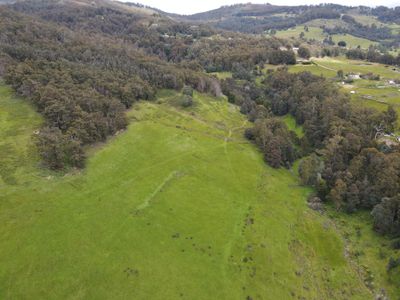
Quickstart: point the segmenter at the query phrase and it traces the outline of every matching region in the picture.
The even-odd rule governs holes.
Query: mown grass
[[[0,209],[0,299],[292,299],[358,299],[373,298],[356,269],[344,256],[344,243],[331,220],[306,208],[306,199],[310,189],[299,186],[296,173],[284,169],[276,170],[267,167],[257,149],[243,138],[243,130],[248,124],[237,108],[223,100],[196,94],[193,108],[183,110],[170,104],[175,94],[163,91],[156,103],[139,103],[128,113],[131,123],[128,129],[91,154],[85,170],[71,174],[46,176],[32,167],[38,162],[31,156],[15,174],[16,183],[1,182]],[[26,118],[2,118],[2,130],[12,125],[20,141],[29,141],[33,130],[39,126],[40,118],[22,101],[13,102],[2,86],[1,107],[2,115],[11,115],[25,109]],[[20,142],[17,151],[3,149],[1,154],[13,157],[32,148],[29,143]],[[24,172],[32,174],[26,179]]]

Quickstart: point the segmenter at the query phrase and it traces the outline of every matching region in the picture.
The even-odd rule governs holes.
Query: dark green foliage
[[[347,45],[348,44],[344,41],[339,41],[338,44],[338,46],[342,47],[346,47]]]
[[[364,25],[356,21],[353,17],[349,16],[345,16],[341,19],[346,22],[346,26],[324,27],[324,32],[331,35],[336,34],[350,34],[357,37],[368,39],[374,41],[380,41],[389,39],[393,39],[394,41],[398,40],[398,36],[392,33],[392,30],[387,26],[381,26],[379,27],[374,24],[370,25]],[[341,40],[341,47],[346,47],[345,42]]]
[[[400,250],[400,239],[398,239],[394,240],[391,244],[392,248],[396,250]]]
[[[346,57],[350,59],[360,60],[364,60],[366,57],[365,52],[360,49],[351,49],[346,52]]]
[[[181,100],[180,105],[185,108],[187,108],[193,105],[193,100],[192,96],[188,95],[183,95]]]
[[[333,40],[331,35],[328,36],[330,37],[325,38],[323,41],[324,44],[329,45],[335,45],[334,41]]]
[[[294,146],[294,142],[292,136],[284,123],[278,119],[274,118],[264,119],[258,119],[252,129],[246,131],[246,137],[253,140],[259,147],[262,151],[265,159],[268,164],[275,168],[278,168],[282,166],[289,167],[297,157],[297,154]]]
[[[6,7],[0,7],[0,56],[5,80],[21,95],[28,97],[45,117],[48,129],[43,130],[39,138],[38,146],[46,165],[52,168],[62,168],[70,166],[81,167],[83,163],[82,146],[104,140],[109,136],[126,127],[125,110],[139,99],[153,100],[157,89],[164,88],[180,90],[185,84],[202,92],[210,92],[216,94],[219,88],[214,79],[207,77],[194,66],[195,70],[168,61],[181,61],[187,53],[188,45],[182,44],[178,38],[167,56],[165,45],[170,44],[169,40],[162,43],[152,43],[166,33],[151,30],[140,25],[146,16],[125,12],[109,7],[74,6],[69,2],[34,1],[18,3],[12,8],[20,12],[28,13],[34,17],[18,13]],[[161,27],[171,33],[185,32],[193,38],[198,32],[188,26],[166,20],[160,20]]]
[[[41,130],[38,136],[37,140],[37,144],[39,148],[40,154],[48,166],[53,169],[61,169],[70,166],[83,167],[84,161],[84,156],[81,145],[80,146],[80,141],[71,136],[66,135],[62,133],[60,129],[53,127],[46,127]]]
[[[395,196],[391,198],[383,198],[381,202],[373,209],[372,214],[374,221],[374,227],[378,232],[392,234],[396,236],[400,236],[400,196]]]
[[[387,267],[387,272],[389,272],[398,267],[399,265],[400,267],[400,257],[399,259],[395,259],[392,257],[390,257]]]
[[[251,81],[253,78],[253,70],[250,68],[245,68],[242,64],[238,63],[237,63],[233,65],[232,73],[233,71],[233,78],[243,80]]]
[[[299,47],[298,51],[298,55],[302,58],[309,59],[311,57],[311,53],[309,49],[307,47],[303,46],[302,46],[300,47]]]
[[[387,133],[390,133],[394,132],[397,120],[398,120],[398,115],[395,109],[390,105],[387,110],[384,114],[383,119],[383,125]]]
[[[182,91],[183,95],[189,96],[192,97],[194,92],[192,87],[185,85]]]
[[[380,63],[388,65],[399,65],[400,63],[400,54],[396,57],[390,54],[386,53],[383,54],[379,51],[373,47],[370,47],[368,51],[365,51],[361,49],[353,49],[349,50],[346,52],[346,56],[350,59],[369,60],[367,61]]]
[[[285,64],[288,65],[292,65],[296,64],[296,58],[295,53],[291,50],[272,50],[269,55],[269,63],[275,65]]]
[[[331,57],[336,57],[340,55],[341,53],[340,48],[336,47],[324,47],[321,51],[321,56],[324,57],[326,56]]]
[[[322,179],[322,173],[324,169],[324,165],[322,160],[315,154],[310,155],[310,156],[303,159],[302,160],[299,166],[299,173],[301,180],[303,184],[313,186],[317,186]]]

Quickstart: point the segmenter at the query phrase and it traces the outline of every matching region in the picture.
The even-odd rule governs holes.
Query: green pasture
[[[31,139],[32,133],[40,127],[41,119],[24,101],[11,97],[8,89],[2,86],[0,91],[1,147],[2,167],[13,169],[13,180],[0,179],[0,299],[372,299],[373,295],[355,265],[345,256],[345,241],[333,222],[328,218],[308,209],[305,201],[311,190],[299,185],[295,171],[269,168],[256,148],[242,137],[244,129],[250,125],[234,106],[221,99],[195,94],[193,108],[182,109],[176,106],[176,92],[160,93],[157,103],[144,102],[136,104],[128,114],[130,125],[126,131],[89,151],[87,166],[84,170],[61,174],[40,170]],[[375,283],[377,289],[386,285],[383,279]]]
[[[301,32],[304,32],[304,37],[307,39],[313,39],[322,41],[325,37],[325,34],[324,34],[322,29],[318,27],[309,27],[309,31],[307,32],[305,31],[304,26],[305,25],[298,25],[298,26],[284,30],[277,31],[276,36],[275,34],[276,37],[289,39],[290,38],[299,38]]]
[[[304,32],[304,38],[309,39],[313,39],[322,42],[328,35],[324,33],[322,29],[318,26],[308,26],[308,32],[304,30],[304,25],[298,25],[298,26],[285,30],[277,31],[276,37],[288,39],[293,38],[298,39],[301,33]],[[344,41],[347,43],[347,47],[354,48],[359,47],[366,49],[371,45],[374,45],[378,43],[363,38],[359,38],[349,34],[332,34],[332,39],[336,44],[340,41]],[[313,20],[314,23],[319,20]],[[325,24],[321,24],[321,26]],[[324,25],[327,26],[327,24]]]

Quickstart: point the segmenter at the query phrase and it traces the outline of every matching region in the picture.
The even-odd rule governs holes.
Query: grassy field
[[[386,269],[389,258],[391,257],[395,258],[399,256],[399,250],[393,250],[391,246],[392,241],[389,239],[383,239],[372,230],[372,220],[369,212],[360,212],[351,215],[339,213],[334,209],[330,208],[327,214],[334,220],[338,229],[344,236],[346,247],[346,254],[359,266],[359,270],[363,275],[367,284],[373,287],[377,287],[377,282],[381,282],[392,283],[385,286],[385,290],[391,295],[390,299],[398,299],[400,292],[400,269],[389,274]]]
[[[41,121],[28,105],[11,97],[8,89],[2,87],[0,100],[2,157],[8,157],[7,163],[15,167],[14,180],[0,180],[0,299],[372,299],[372,294],[365,284],[363,275],[344,255],[344,241],[333,222],[328,218],[309,210],[305,204],[309,189],[299,186],[296,174],[288,170],[275,170],[266,166],[259,152],[243,138],[243,130],[249,124],[236,108],[225,101],[196,94],[194,107],[184,110],[175,106],[175,92],[160,93],[158,103],[139,103],[128,113],[131,123],[127,131],[113,138],[105,145],[92,149],[86,169],[65,174],[52,174],[38,169],[30,137]],[[377,288],[387,286],[383,280],[377,282]],[[16,142],[15,148],[6,146],[11,140]],[[20,156],[27,158],[21,164]]]
[[[32,141],[31,137],[35,129],[40,126],[41,122],[40,117],[27,102],[13,96],[11,89],[7,87],[0,81],[0,189],[2,187],[1,182],[5,182],[9,184],[17,183],[17,178],[21,180],[27,181],[32,179],[29,175],[35,168],[38,161],[37,155],[32,149]],[[5,192],[2,188],[0,192]]]
[[[304,32],[304,37],[307,39],[313,39],[322,42],[327,36],[320,27],[314,26],[309,26],[309,30],[307,33],[304,29],[304,25],[300,25],[286,30],[279,31],[276,33],[276,37],[289,39],[290,38],[299,38],[301,32]],[[332,34],[332,39],[336,44],[340,41],[344,41],[347,43],[347,47],[354,48],[361,45],[361,48],[367,49],[372,43],[374,45],[378,43],[363,38],[359,38],[349,34]],[[314,20],[315,22],[319,20]]]
[[[314,65],[298,65],[290,66],[289,70],[293,72],[309,71],[316,75],[322,75],[328,78],[336,78],[338,70],[343,70],[345,74],[350,73],[355,73],[366,74],[371,72],[380,75],[380,80],[376,81],[362,79],[356,80],[350,84],[340,85],[348,92],[355,91],[351,95],[353,102],[358,105],[364,105],[381,110],[386,110],[388,105],[393,105],[399,114],[400,116],[400,89],[395,86],[390,86],[388,83],[389,80],[400,79],[400,71],[384,65],[380,64],[351,60],[344,58],[313,58]]]
[[[325,34],[324,34],[322,29],[317,27],[309,27],[309,31],[307,33],[304,29],[304,25],[298,25],[298,26],[284,30],[277,31],[276,36],[276,37],[283,38],[299,38],[299,36],[303,31],[305,33],[304,37],[307,39],[314,39],[320,41],[321,41],[325,38]]]
[[[282,118],[286,125],[287,125],[288,129],[296,133],[296,135],[300,138],[304,136],[304,132],[302,126],[298,126],[295,119],[292,115],[288,114]]]

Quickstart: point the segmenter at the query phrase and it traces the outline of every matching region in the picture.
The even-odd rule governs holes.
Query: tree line
[[[251,128],[247,129],[245,135],[257,145],[263,153],[267,163],[273,167],[290,167],[296,159],[302,157],[299,171],[302,182],[315,188],[318,197],[323,201],[330,201],[339,209],[350,213],[363,209],[370,210],[374,220],[374,228],[381,233],[400,237],[400,149],[398,145],[389,147],[378,138],[378,133],[392,133],[397,125],[397,114],[391,106],[383,113],[370,108],[362,108],[351,105],[349,97],[340,91],[332,82],[307,72],[291,74],[284,67],[275,72],[270,72],[260,86],[252,83],[239,83],[227,79],[222,86],[230,101],[241,106],[241,111],[246,114],[255,125]],[[304,131],[304,137],[300,138],[290,131],[279,117],[291,114]]]

